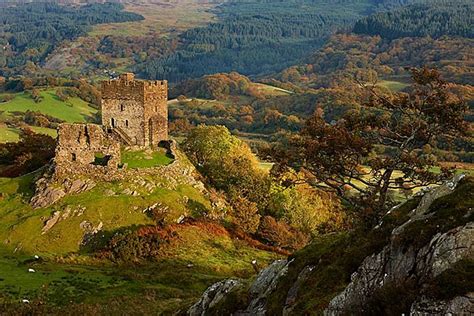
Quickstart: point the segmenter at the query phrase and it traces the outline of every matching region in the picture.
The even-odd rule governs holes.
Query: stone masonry
[[[110,135],[105,132],[100,125],[92,124],[61,124],[58,129],[58,142],[54,159],[55,167],[55,175],[58,177],[64,177],[71,173],[78,174],[84,174],[96,172],[103,173],[117,169],[121,162],[121,144]]]
[[[116,134],[124,145],[130,146],[143,147],[156,146],[162,141],[168,139],[168,119],[167,96],[168,87],[166,81],[151,81],[135,80],[134,75],[130,73],[124,73],[116,80],[103,81],[101,89],[102,93],[102,124],[107,131]]]

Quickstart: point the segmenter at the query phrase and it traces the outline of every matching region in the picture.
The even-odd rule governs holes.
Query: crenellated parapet
[[[142,101],[146,98],[144,97],[150,98],[150,96],[157,96],[161,99],[167,99],[168,84],[167,81],[151,81],[135,80],[134,75],[130,73],[122,74],[118,79],[103,81],[101,85],[102,97],[104,99],[124,99]]]

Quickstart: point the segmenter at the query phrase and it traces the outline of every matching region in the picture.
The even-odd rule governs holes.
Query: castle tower
[[[168,139],[168,109],[167,105],[168,91],[167,81],[151,81],[135,80],[133,73],[126,73],[121,75],[118,79],[113,80],[103,81],[101,86],[102,98],[101,104],[102,110],[102,125],[108,131],[117,135],[121,140],[124,145],[141,147],[156,146],[160,141]]]

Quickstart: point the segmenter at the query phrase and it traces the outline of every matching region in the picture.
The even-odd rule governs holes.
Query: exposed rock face
[[[190,185],[203,193],[210,195],[205,188],[203,182],[199,180],[198,174],[196,170],[183,154],[178,151],[175,141],[163,142],[167,150],[169,155],[176,159],[169,165],[141,169],[113,168],[101,166],[72,165],[66,164],[70,168],[77,168],[73,171],[65,171],[64,163],[59,169],[63,171],[58,173],[58,165],[54,161],[43,175],[36,183],[35,193],[30,202],[33,208],[40,208],[49,206],[55,203],[68,194],[78,194],[93,189],[97,182],[123,181],[130,182],[130,187],[123,187],[120,193],[125,195],[138,196],[143,189],[146,189],[147,193],[151,193],[158,187],[162,187],[170,190],[174,190],[181,184],[185,184]],[[108,196],[115,195],[115,192],[106,192]],[[156,180],[150,179],[156,175]]]
[[[469,293],[465,296],[458,296],[450,300],[446,301],[435,301],[428,299],[423,298],[413,304],[410,311],[410,314],[415,316],[436,315],[474,315],[474,293]]]
[[[371,311],[370,306],[378,293],[388,287],[394,286],[402,292],[406,291],[403,284],[409,284],[414,293],[403,307],[413,315],[473,314],[474,293],[467,293],[442,300],[433,298],[428,291],[430,285],[439,277],[458,263],[471,262],[474,258],[474,223],[472,219],[472,208],[458,202],[443,202],[432,208],[433,202],[453,192],[463,176],[459,176],[443,185],[425,192],[420,202],[411,212],[409,208],[404,209],[402,219],[408,212],[409,220],[402,224],[398,221],[398,227],[388,224],[389,230],[384,231],[386,243],[381,250],[366,257],[351,277],[351,281],[342,292],[335,294],[323,314],[330,315],[363,314]],[[304,305],[300,298],[303,283],[306,292],[311,289],[310,278],[318,271],[318,266],[325,260],[314,261],[295,271],[296,267],[309,261],[300,261],[294,265],[286,261],[277,261],[261,272],[248,291],[248,304],[245,309],[234,310],[233,315],[269,315],[275,311],[269,308],[276,305],[280,308],[277,313],[288,315],[298,314],[294,307]],[[439,213],[453,208],[443,209],[445,203],[454,207],[460,206],[461,213],[454,213],[464,218],[441,230],[437,224],[444,220]],[[285,301],[277,302],[273,301],[269,305],[269,300],[286,297]],[[281,286],[290,279],[284,275],[289,275],[292,283]],[[421,231],[429,232],[421,237]],[[470,184],[463,188],[471,188]],[[428,230],[429,223],[433,223]],[[204,310],[201,315],[206,314]]]
[[[279,278],[287,273],[290,262],[286,260],[279,260],[274,262],[269,266],[260,272],[250,289],[249,292],[251,299],[250,303],[245,311],[241,312],[242,315],[266,315],[266,304],[267,298],[275,289],[277,285]]]
[[[352,275],[351,282],[344,291],[334,298],[325,312],[328,315],[338,315],[353,311],[362,311],[373,293],[389,282],[395,282],[399,283],[409,280],[417,282],[420,286],[425,282],[437,276],[462,259],[469,258],[473,259],[474,223],[469,223],[465,226],[456,228],[446,233],[435,235],[428,244],[421,248],[411,247],[407,249],[393,242],[384,248],[382,252],[373,255],[365,259],[358,271]]]
[[[277,260],[259,273],[256,279],[250,288],[249,293],[250,300],[246,310],[240,310],[235,312],[235,315],[249,315],[266,315],[266,301],[268,296],[274,291],[280,277],[286,274],[290,263],[286,260]],[[198,302],[189,309],[188,315],[208,315],[208,311],[219,302],[223,300],[230,291],[235,288],[244,285],[239,281],[229,279],[217,283],[208,288]]]
[[[206,315],[207,310],[211,309],[225,298],[228,293],[237,287],[243,285],[239,280],[228,279],[214,284],[206,290],[199,301],[191,307],[188,311],[188,315],[193,316],[197,316]]]
[[[351,282],[344,291],[331,300],[324,314],[331,315],[338,315],[353,311],[362,311],[373,293],[388,283],[394,284],[409,281],[415,282],[421,289],[424,283],[434,278],[462,259],[474,259],[474,223],[468,223],[464,226],[455,228],[443,234],[439,233],[433,236],[429,242],[421,247],[410,245],[404,245],[397,242],[398,238],[408,226],[419,221],[428,220],[433,215],[429,213],[430,207],[435,200],[451,193],[464,176],[460,175],[442,185],[425,193],[416,209],[412,211],[410,219],[392,232],[391,242],[380,252],[367,257],[357,271],[351,277]]]
[[[54,181],[53,176],[54,171],[51,167],[36,183],[36,188],[34,196],[31,198],[30,203],[33,208],[39,208],[46,207],[53,204],[62,198],[67,194],[78,194],[89,190],[95,187],[96,183],[90,179],[75,179],[67,178],[61,181]]]

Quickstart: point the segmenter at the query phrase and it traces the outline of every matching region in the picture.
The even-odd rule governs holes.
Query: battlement
[[[116,99],[120,97],[127,99],[133,99],[140,100],[144,98],[145,94],[153,94],[160,95],[167,98],[168,82],[166,81],[150,81],[136,80],[133,73],[127,73],[120,75],[118,79],[116,79],[103,81],[101,86],[102,96],[103,99]]]

